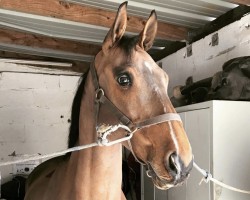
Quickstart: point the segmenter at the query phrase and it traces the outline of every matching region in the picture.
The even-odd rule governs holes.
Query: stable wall
[[[78,84],[79,75],[66,74],[61,75],[62,72],[57,72],[49,70],[45,71],[30,67],[27,67],[20,65],[0,63],[0,162],[16,159],[10,155],[15,151],[16,154],[45,154],[64,149],[67,147],[67,141],[68,131],[70,123],[68,121],[70,118],[72,101]],[[2,182],[5,182],[12,177],[12,173],[16,170],[14,166],[7,166],[0,169],[2,176]]]
[[[186,78],[193,75],[194,82],[212,76],[217,72],[222,70],[222,65],[227,61],[236,57],[245,56],[250,56],[250,15],[246,15],[241,20],[237,21],[202,39],[192,44],[192,56],[187,57],[187,49],[183,48],[161,60],[162,68],[168,73],[170,81],[169,82],[169,96],[172,96],[173,92],[173,87],[177,85],[185,85]],[[220,177],[221,174],[215,174],[213,175],[220,180],[230,185],[244,189],[248,189],[244,180],[244,178],[233,180],[239,183],[231,182]],[[178,196],[179,195],[187,194],[185,187],[172,189],[168,194],[169,199],[179,199]],[[239,193],[235,193],[228,190],[222,193],[220,192],[224,190],[217,186],[216,187],[221,189],[214,192],[217,192],[217,196],[225,197],[227,195],[232,193],[231,197],[233,200],[233,195],[238,196],[243,195]],[[211,45],[212,36],[216,33],[218,33],[219,39],[218,45],[214,46]],[[216,131],[218,129],[218,137],[226,133],[223,128],[228,128],[229,121],[226,126],[220,127],[215,127]],[[216,167],[227,168],[224,164],[223,160],[219,160],[222,162],[215,163]],[[195,129],[199,128],[198,124],[203,121],[199,118],[197,123],[195,125]],[[197,108],[189,113],[204,111]],[[243,198],[235,198],[238,199],[250,199],[246,194]],[[189,123],[190,128],[194,128],[194,123]],[[214,140],[218,143],[223,142],[223,140]],[[199,134],[204,135],[205,132],[199,131]],[[245,156],[249,157],[249,153],[246,152]],[[157,189],[156,193],[162,194]],[[233,124],[233,125],[237,126],[237,121]],[[190,195],[195,195],[189,191],[188,191]],[[230,178],[230,173],[226,173]],[[173,195],[175,191],[178,195]],[[208,169],[207,165],[203,168]],[[187,187],[193,187],[192,183],[191,185]],[[217,147],[222,148],[219,144]],[[241,132],[238,128],[237,132]],[[196,198],[199,192],[197,191]],[[214,160],[210,162],[213,164]],[[207,198],[205,195],[203,199]],[[162,199],[166,198],[165,195]],[[219,113],[223,115],[223,112]],[[204,116],[208,118],[208,115]],[[244,131],[246,127],[243,127]],[[209,129],[205,130],[209,132]],[[187,132],[191,132],[188,129]],[[238,142],[240,145],[240,139]],[[208,187],[203,185],[202,187]],[[197,143],[196,146],[200,144]],[[226,153],[222,151],[222,153]]]
[[[186,78],[192,75],[195,82],[196,81],[209,77],[213,75],[218,71],[222,71],[222,65],[227,61],[233,58],[241,56],[250,56],[250,15],[246,15],[240,20],[235,22],[204,38],[192,44],[192,56],[187,57],[187,49],[183,48],[175,53],[168,56],[160,61],[164,70],[168,73],[170,81],[169,82],[169,96],[172,96],[172,91],[174,86],[179,85],[185,85]],[[211,39],[212,41],[212,34],[218,33],[219,38],[219,42],[217,46],[212,46]]]

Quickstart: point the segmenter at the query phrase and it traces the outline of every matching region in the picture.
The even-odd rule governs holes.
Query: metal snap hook
[[[146,174],[150,179],[153,175],[152,170],[146,170]]]
[[[100,88],[96,90],[96,94],[95,99],[97,102],[100,102],[101,97],[104,96],[104,90],[101,88]]]

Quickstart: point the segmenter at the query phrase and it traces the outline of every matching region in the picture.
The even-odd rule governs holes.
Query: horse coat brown
[[[98,83],[109,100],[134,123],[138,123],[159,115],[163,115],[167,113],[176,113],[167,95],[168,76],[151,58],[146,51],[152,46],[157,29],[156,12],[152,12],[139,36],[130,38],[123,36],[127,22],[126,2],[119,7],[116,18],[102,45],[102,50],[95,57],[94,64],[98,79]],[[122,173],[122,144],[129,149],[127,141],[107,147],[94,147],[49,160],[37,167],[30,176],[27,185],[27,191],[25,200],[108,200],[126,199],[121,191]],[[186,179],[192,167],[193,156],[189,142],[181,122],[177,120],[172,120],[141,128],[135,133],[130,142],[134,153],[139,160],[147,165],[155,185],[162,190],[178,185]],[[89,71],[83,78],[76,95],[81,100],[72,106],[78,108],[78,116],[72,116],[71,132],[69,138],[69,146],[74,146],[88,144],[96,141],[96,119],[110,123],[119,122],[109,110],[100,109],[99,116],[96,118],[95,101],[96,94],[92,76]],[[110,141],[124,136],[127,132],[119,129],[109,137]]]

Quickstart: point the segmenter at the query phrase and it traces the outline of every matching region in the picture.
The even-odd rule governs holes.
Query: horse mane
[[[80,112],[81,100],[84,94],[84,88],[87,77],[88,72],[89,70],[87,72],[83,74],[79,80],[79,84],[80,83],[78,87],[75,95],[73,101],[71,111],[71,124],[69,130],[68,143],[68,147],[70,148],[75,146],[78,140],[79,136],[79,118]]]
[[[80,113],[81,99],[83,98],[84,92],[84,88],[87,76],[89,69],[87,72],[82,75],[79,81],[80,84],[79,85],[76,92],[75,96],[73,100],[71,112],[71,124],[69,129],[68,144],[68,148],[75,147],[79,138],[79,117]],[[116,48],[120,48],[124,50],[124,52],[127,56],[131,55],[132,51],[137,43],[138,41],[138,37],[133,37],[123,36],[119,41],[116,47]]]

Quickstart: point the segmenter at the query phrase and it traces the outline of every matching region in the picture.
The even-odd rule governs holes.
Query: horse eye
[[[124,87],[126,86],[130,86],[132,84],[131,79],[129,76],[130,75],[124,74],[120,75],[117,79],[117,82],[120,83],[118,84]]]

